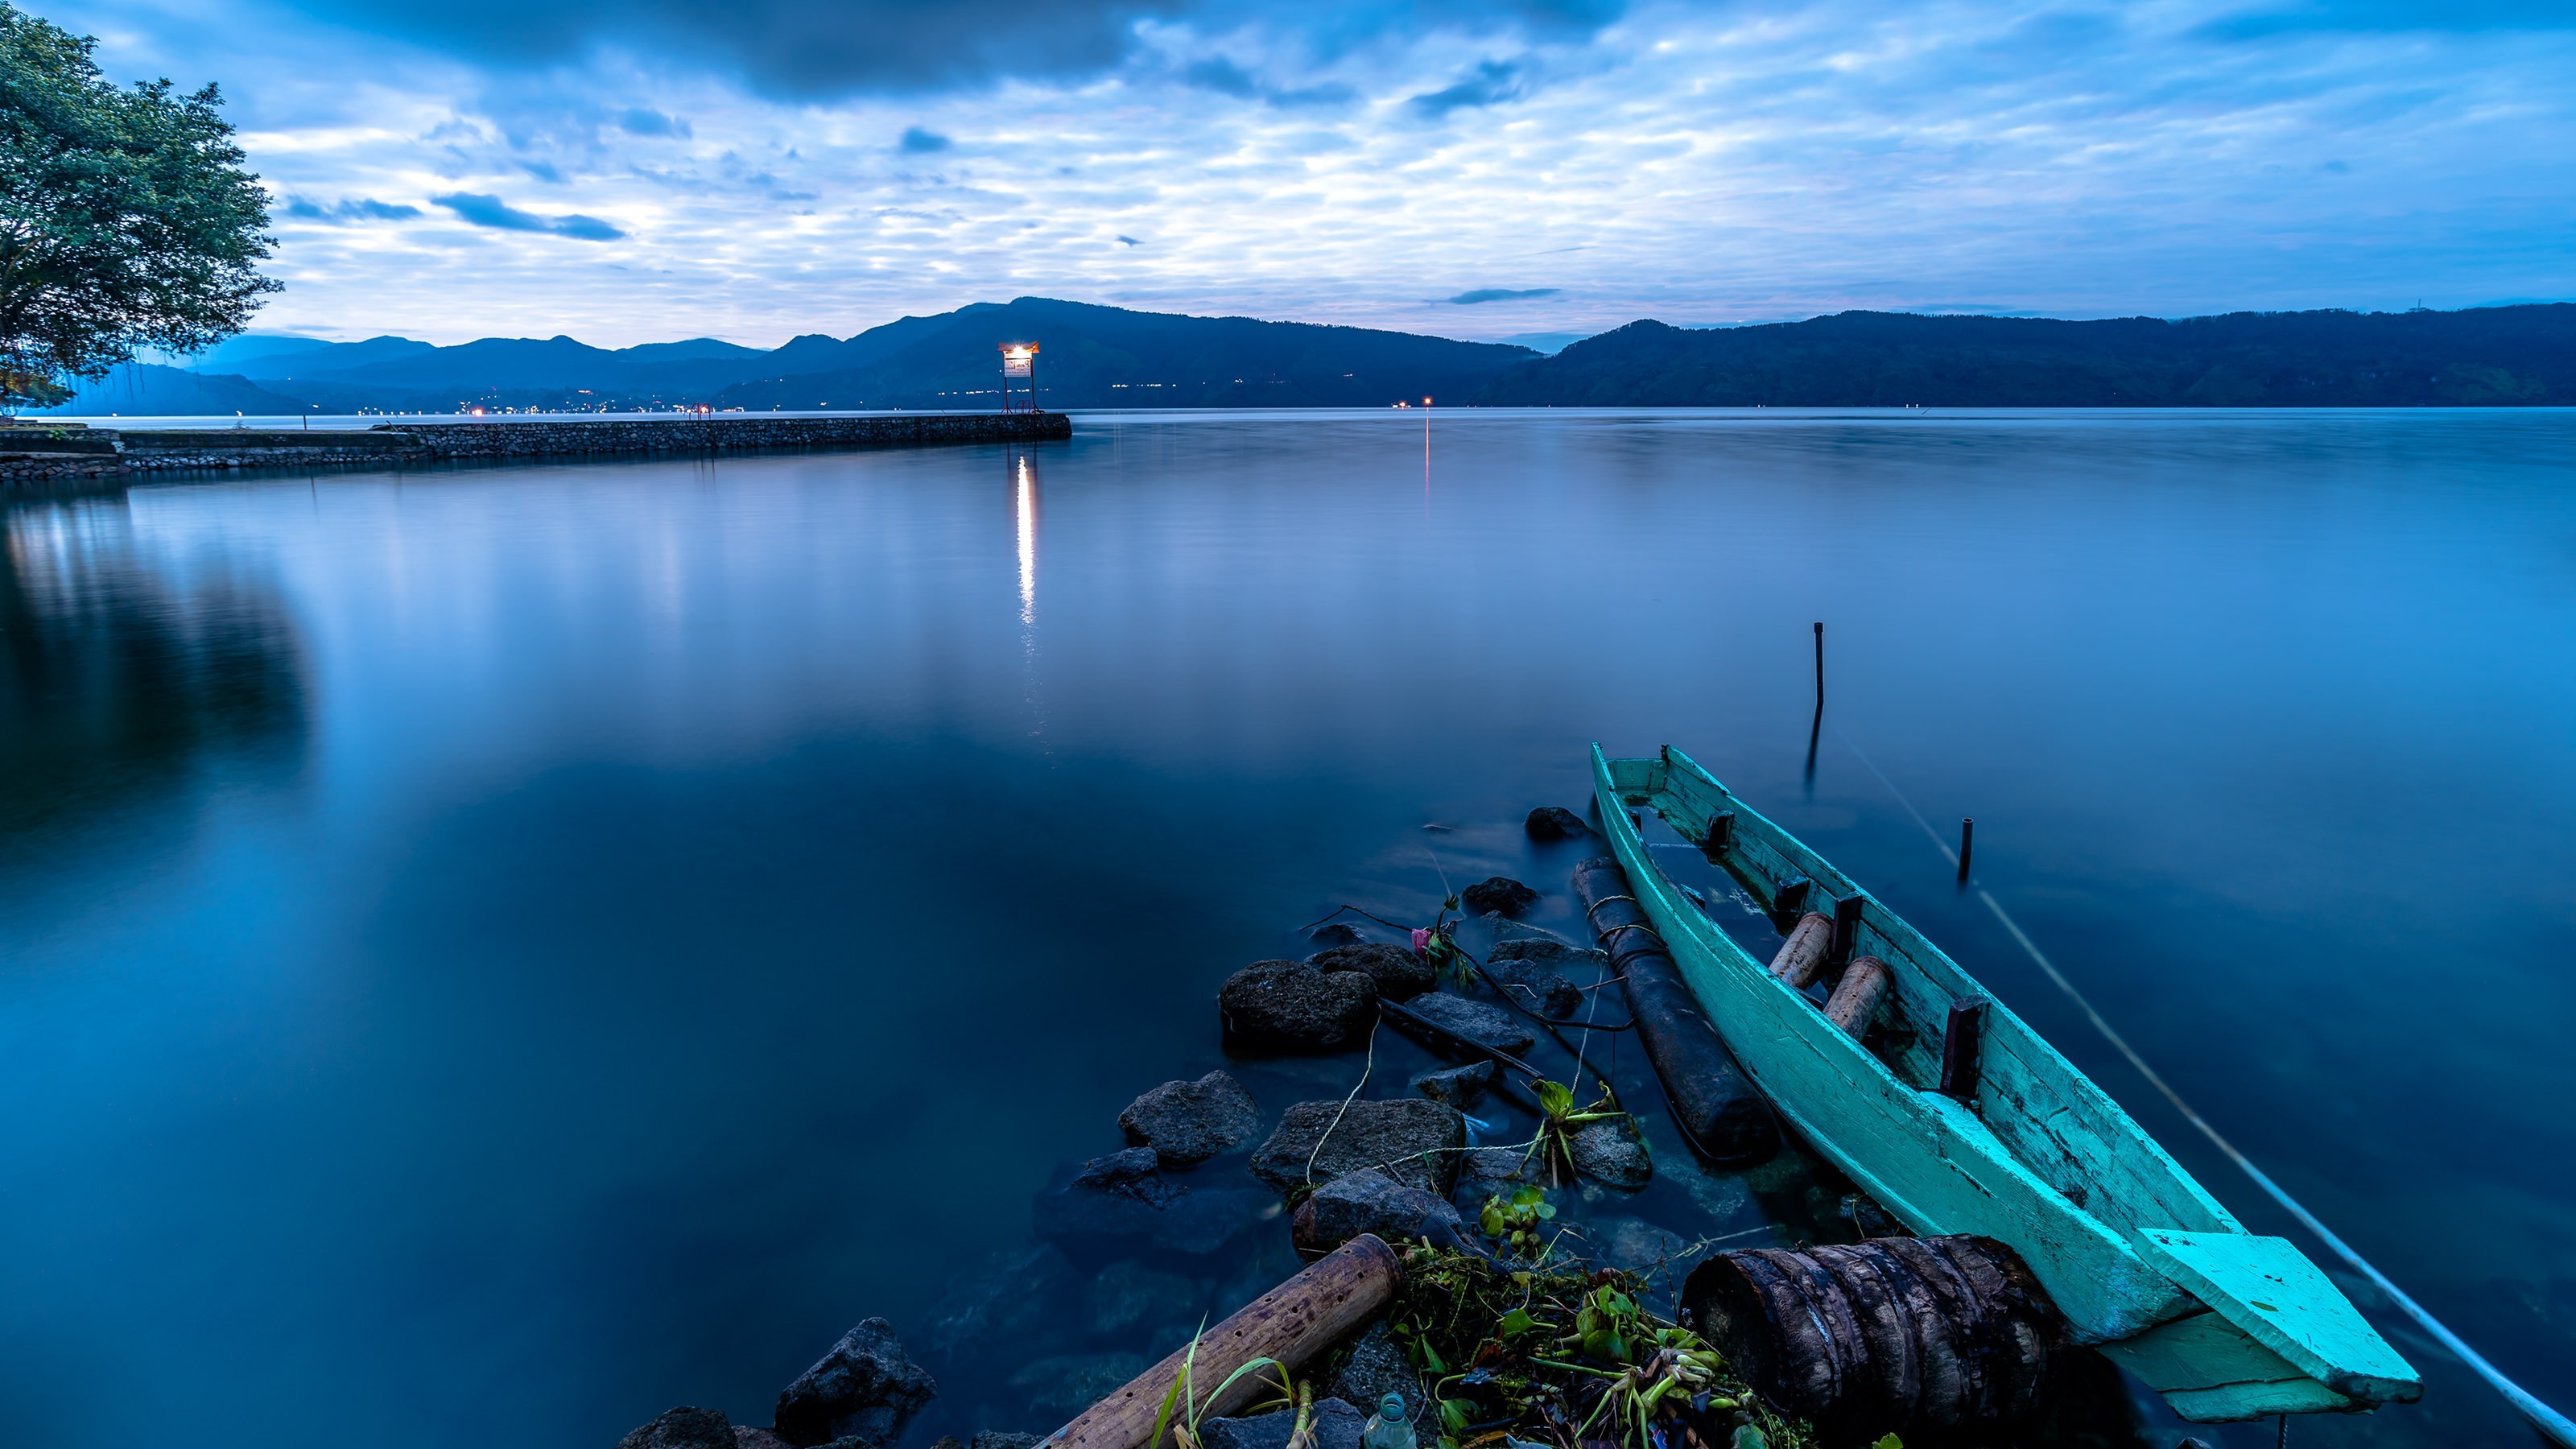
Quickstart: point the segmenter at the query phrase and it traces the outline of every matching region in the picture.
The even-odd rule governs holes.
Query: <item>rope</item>
[[[2520,1387],[2402,1290],[2265,1173],[2203,1117],[2108,1022],[2081,991],[2047,957],[1987,890],[1977,887],[1979,898],[2051,981],[2083,1013],[2094,1027],[2178,1112],[2268,1195],[2354,1270],[2364,1276],[2393,1303],[2515,1407],[2542,1436],[2564,1449],[2576,1449],[2576,1423]],[[1838,728],[1837,734],[1955,866],[1958,856],[1904,795],[1855,743]]]

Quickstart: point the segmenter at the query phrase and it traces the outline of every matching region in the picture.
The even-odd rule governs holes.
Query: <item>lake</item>
[[[1342,903],[1426,924],[1449,888],[1504,873],[1545,893],[1536,919],[1568,929],[1570,852],[1523,836],[1531,806],[1586,804],[1586,748],[1681,747],[1920,926],[2107,1089],[2252,1228],[2308,1242],[2093,1033],[1935,848],[1973,815],[1978,881],[2218,1128],[2443,1319],[2543,1398],[2576,1404],[2576,667],[2576,413],[1821,413],[1452,412],[1080,416],[1070,444],[182,482],[6,504],[0,921],[0,1417],[26,1446],[599,1446],[679,1402],[765,1424],[776,1391],[863,1316],[885,1315],[944,1380],[913,1436],[1052,1427],[1046,1379],[1167,1343],[1270,1260],[1201,1264],[1131,1304],[931,1356],[950,1281],[1030,1241],[1030,1203],[1059,1165],[1119,1148],[1119,1110],[1146,1087],[1224,1066],[1212,993]],[[2401,1317],[2364,1304],[2428,1381],[2422,1404],[2292,1427],[2301,1445],[2518,1443],[2511,1413]],[[1264,1112],[1351,1089],[1357,1058],[1239,1064]],[[1693,1182],[1755,1233],[1800,1234],[1776,1198]],[[1828,705],[1810,757],[1814,621],[1826,623]],[[1390,1045],[1369,1090],[1399,1096],[1420,1052]],[[2202,1432],[2224,1446],[2271,1445],[2265,1424]]]

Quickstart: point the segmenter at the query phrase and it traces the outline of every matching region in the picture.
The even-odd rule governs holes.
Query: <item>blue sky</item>
[[[1148,308],[1376,325],[1471,337],[1596,331],[1647,315],[1686,326],[1790,318],[1853,307],[2102,315],[2576,299],[2576,0],[2146,0],[2146,4],[1453,2],[1254,5],[1221,0],[963,0],[933,7],[860,0],[531,0],[470,19],[428,0],[38,0],[24,8],[96,37],[111,75],[222,83],[248,152],[277,197],[279,294],[260,327],[352,339],[389,331],[436,341],[567,333],[607,346],[706,334],[758,345],[1030,293]]]

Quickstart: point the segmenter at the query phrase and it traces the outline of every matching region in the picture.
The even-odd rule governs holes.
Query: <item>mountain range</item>
[[[895,321],[846,339],[806,334],[768,351],[705,338],[608,350],[570,339],[486,339],[446,348],[395,336],[350,343],[273,336],[235,337],[184,368],[143,364],[123,368],[58,411],[70,415],[628,410],[700,405],[723,410],[987,409],[1000,405],[999,343],[1038,341],[1037,398],[1047,408],[1385,406],[1399,401],[1496,406],[2375,406],[2576,404],[2576,304],[2521,305],[2456,311],[2245,313],[2177,320],[2135,318],[2092,321],[1848,312],[1792,323],[1690,330],[1642,320],[1544,355],[1529,348],[1351,327],[1159,314],[1035,297]]]

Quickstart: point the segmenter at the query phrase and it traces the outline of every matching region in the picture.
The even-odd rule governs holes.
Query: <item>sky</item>
[[[243,145],[275,199],[277,294],[255,329],[344,339],[571,335],[605,347],[705,335],[757,346],[1029,294],[1169,311],[1367,325],[1482,339],[1590,334],[1645,316],[1689,327],[1792,319],[1855,308],[2093,317],[2332,307],[2384,310],[2576,299],[2576,0],[2146,0],[2125,4],[1822,0],[1671,4],[1591,0],[1239,3],[1234,0],[733,0],[527,0],[489,12],[415,0],[35,0],[20,7],[91,36],[111,77],[221,84]]]

